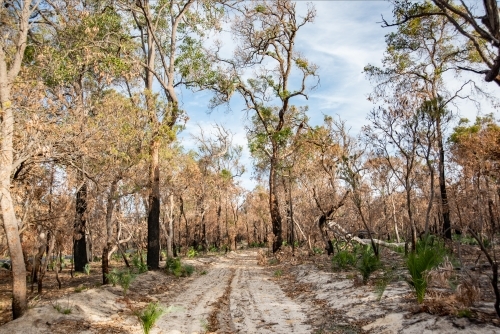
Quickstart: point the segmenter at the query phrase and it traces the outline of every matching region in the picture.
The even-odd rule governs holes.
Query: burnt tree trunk
[[[147,266],[149,270],[154,270],[159,268],[160,242],[160,187],[159,180],[160,182],[159,169],[159,139],[152,139],[150,150],[151,160],[149,180],[149,201],[148,224],[147,249]]]
[[[86,221],[87,197],[87,185],[85,180],[82,185],[78,190],[76,196],[76,215],[74,225],[74,240],[73,245],[74,267],[75,272],[83,272],[85,266],[88,262],[87,252],[86,237],[85,228],[86,230]]]
[[[274,153],[270,163],[269,186],[269,195],[270,193],[269,201],[272,229],[274,237],[272,248],[273,253],[275,253],[279,250],[281,246],[283,241],[282,236],[282,218],[280,213],[279,206],[277,183],[277,173],[276,169],[278,161],[277,162],[276,152],[272,152]]]
[[[445,157],[444,156],[444,150],[442,134],[441,127],[441,118],[438,114],[436,121],[437,139],[439,154],[439,182],[441,201],[441,209],[443,221],[443,233],[445,238],[451,240],[452,238],[451,224],[450,215],[450,211],[447,194],[444,164]]]

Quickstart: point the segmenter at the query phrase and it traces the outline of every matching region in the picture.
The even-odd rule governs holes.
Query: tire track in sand
[[[312,331],[311,327],[305,323],[307,319],[306,313],[302,306],[287,297],[280,287],[269,278],[269,274],[257,264],[255,251],[243,251],[238,253],[232,252],[225,257],[219,258],[208,271],[206,275],[200,276],[185,286],[185,290],[167,304],[176,306],[178,310],[165,315],[158,321],[156,328],[158,333],[195,333],[205,332],[209,330],[219,333],[308,333]]]

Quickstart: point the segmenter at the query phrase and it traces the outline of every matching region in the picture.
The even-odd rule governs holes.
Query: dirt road
[[[56,300],[41,298],[23,317],[0,327],[0,334],[27,333],[89,333],[142,333],[136,314],[152,301],[160,302],[163,307],[174,307],[173,311],[161,316],[151,333],[277,333],[399,333],[420,334],[431,333],[454,334],[458,332],[482,334],[487,333],[500,333],[500,328],[489,304],[482,302],[475,306],[479,314],[490,316],[491,321],[481,321],[447,315],[431,314],[419,310],[407,283],[402,278],[390,283],[383,294],[377,296],[373,285],[361,285],[357,283],[356,272],[332,272],[327,261],[321,270],[310,258],[306,263],[273,267],[257,266],[257,250],[244,250],[220,256],[209,256],[192,259],[183,259],[183,263],[188,263],[196,266],[196,272],[189,278],[178,279],[159,271],[139,275],[132,285],[129,294],[124,297],[121,288],[108,286],[95,287],[79,293],[72,291],[65,296]],[[452,299],[442,299],[437,295],[425,305],[440,305],[441,301],[447,302]],[[405,273],[403,268],[399,275],[404,278]],[[280,278],[275,277],[275,273],[283,274]],[[70,309],[67,315],[60,311]]]
[[[143,308],[149,301],[158,301],[165,307],[173,306],[173,311],[166,314],[159,319],[151,333],[205,333],[209,332],[226,333],[309,333],[312,329],[305,323],[307,317],[302,306],[290,299],[274,281],[268,271],[257,265],[257,251],[243,251],[238,253],[233,252],[221,257],[201,258],[182,262],[197,265],[198,270],[193,277],[183,281],[177,281],[175,287],[167,287],[164,273],[152,272],[140,275],[132,285],[128,297],[123,299],[121,288],[108,286],[90,289],[80,293],[73,293],[59,300],[42,302],[28,311],[25,316],[0,327],[0,333],[142,333],[134,312]],[[70,308],[72,313],[62,314],[55,309],[56,304],[63,309]]]
[[[239,332],[246,333],[307,333],[311,331],[310,327],[303,323],[308,319],[302,306],[287,297],[281,289],[257,263],[256,258],[256,252],[247,251],[239,253],[231,253],[226,257],[220,258],[207,270],[207,274],[200,277],[186,285],[184,289],[185,293],[179,295],[173,300],[163,302],[174,306],[177,310],[161,318],[157,325],[158,333],[186,333],[212,331],[231,333]]]

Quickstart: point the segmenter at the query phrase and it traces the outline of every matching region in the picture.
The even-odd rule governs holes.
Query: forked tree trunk
[[[47,241],[48,247],[45,260],[41,264],[39,275],[37,281],[37,290],[38,294],[41,294],[43,289],[43,281],[49,261],[51,260],[55,245],[55,235],[54,237],[50,231],[48,232],[47,233]],[[55,271],[57,272],[57,267]]]
[[[159,180],[160,182],[159,167],[159,148],[160,144],[159,139],[156,138],[151,141],[150,153],[151,159],[150,165],[149,186],[150,191],[149,196],[148,226],[147,263],[148,269],[154,270],[159,268],[160,242],[160,187]]]

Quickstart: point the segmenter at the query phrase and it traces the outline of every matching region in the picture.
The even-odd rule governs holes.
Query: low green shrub
[[[127,270],[119,273],[119,283],[123,290],[124,295],[126,295],[129,289],[131,283],[135,280],[136,276],[136,275]]]
[[[406,262],[411,278],[407,281],[415,291],[418,303],[422,303],[423,299],[424,299],[428,283],[427,276],[428,271],[436,267],[442,263],[447,253],[443,243],[437,240],[433,236],[423,237],[423,240],[419,241],[416,246],[416,251],[409,253]]]
[[[166,272],[170,274],[172,274],[177,277],[185,277],[190,276],[192,275],[194,271],[194,267],[191,265],[182,265],[181,260],[178,258],[168,258],[166,264]]]
[[[187,257],[189,258],[193,258],[197,256],[198,256],[198,252],[194,247],[190,247],[187,252]]]
[[[69,298],[66,306],[64,306],[58,303],[52,304],[53,308],[62,314],[67,315],[72,313],[72,305],[70,305],[69,300]]]
[[[149,303],[141,312],[137,313],[137,316],[142,328],[144,333],[148,334],[153,327],[157,320],[164,314],[166,310],[164,309],[157,303]]]
[[[363,280],[363,284],[367,284],[368,280],[372,273],[379,269],[381,265],[379,258],[375,255],[371,246],[366,246],[359,259],[357,263],[357,270],[361,273]]]
[[[146,256],[141,253],[142,254],[135,254],[132,259],[132,263],[139,273],[143,273],[148,271],[146,260]]]
[[[324,250],[320,248],[316,247],[313,247],[313,253],[316,254],[323,254],[324,252]]]
[[[350,267],[355,266],[356,262],[356,255],[351,252],[347,250],[342,250],[338,252],[332,257],[332,262],[333,266],[342,270],[346,269]]]
[[[84,269],[84,273],[87,275],[89,275],[91,271],[91,268],[90,263],[86,263],[88,264],[85,264]]]
[[[116,284],[118,284],[120,280],[120,273],[117,269],[113,269],[110,273],[105,274],[106,277],[109,283],[113,285],[111,286],[116,286]]]

